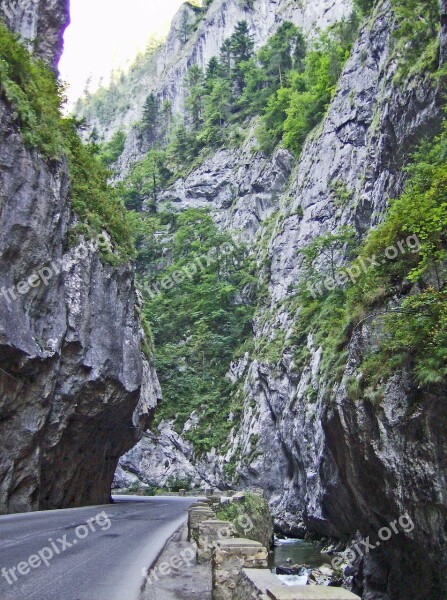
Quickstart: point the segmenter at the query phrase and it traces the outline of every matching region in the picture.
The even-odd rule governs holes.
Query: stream
[[[277,566],[305,565],[314,569],[331,562],[332,557],[321,552],[321,547],[318,543],[310,541],[298,539],[285,539],[281,540],[277,539],[275,541],[274,553],[269,556],[269,567],[274,573]],[[308,572],[301,575],[278,575],[279,579],[288,586],[306,585],[308,578]]]

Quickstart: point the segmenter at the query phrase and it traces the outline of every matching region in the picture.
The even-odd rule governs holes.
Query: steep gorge
[[[309,275],[304,253],[316,241],[350,227],[360,243],[385,220],[390,202],[402,194],[408,176],[405,169],[419,143],[440,133],[444,106],[446,42],[445,1],[440,27],[408,68],[406,52],[418,34],[400,44],[396,36],[400,26],[396,5],[418,9],[420,4],[379,0],[365,16],[325,116],[308,137],[298,157],[280,146],[270,156],[260,151],[255,137],[256,119],[246,119],[242,141],[208,149],[197,163],[152,195],[146,189],[139,199],[148,216],[153,211],[163,216],[169,224],[146,235],[163,249],[161,260],[150,243],[138,260],[164,267],[173,256],[174,215],[208,208],[218,229],[246,242],[260,288],[250,341],[225,367],[232,388],[225,411],[206,423],[210,416],[195,409],[186,417],[165,419],[121,460],[116,482],[122,485],[140,483],[161,488],[175,481],[197,486],[261,487],[269,498],[279,529],[294,534],[308,531],[354,544],[407,513],[416,527],[411,531],[402,531],[356,561],[346,580],[366,600],[444,600],[446,593],[446,443],[445,379],[422,385],[417,379],[410,360],[389,371],[384,363],[372,391],[363,387],[365,355],[377,349],[382,332],[370,314],[388,311],[415,289],[406,282],[399,298],[379,294],[358,319],[347,324],[338,316],[346,310],[346,298],[327,297],[306,306],[298,287]],[[38,419],[48,422],[39,430],[45,437],[57,409],[67,415],[71,426],[47,440],[64,456],[81,437],[80,450],[95,433],[81,425],[79,416],[104,419],[103,465],[107,464],[105,479],[110,480],[117,457],[131,444],[125,433],[139,392],[141,365],[133,314],[133,287],[129,271],[112,269],[90,256],[85,264],[63,276],[67,296],[80,287],[80,297],[96,299],[85,279],[96,282],[99,298],[112,298],[113,314],[92,301],[92,311],[103,316],[91,326],[86,319],[75,320],[79,304],[67,302],[68,333],[55,325],[47,339],[61,340],[46,352],[26,351],[51,373],[46,381],[55,383],[54,397]],[[174,23],[166,45],[157,51],[147,78],[137,82],[134,104],[122,113],[113,104],[109,115],[95,115],[95,97],[81,107],[91,126],[107,141],[124,125],[130,129],[115,165],[116,179],[122,180],[155,143],[140,127],[128,127],[140,116],[149,91],[170,100],[175,111],[185,113],[184,77],[192,64],[204,68],[240,20],[246,19],[258,50],[284,21],[292,21],[310,35],[316,20],[323,28],[349,14],[352,7],[346,2],[293,3],[258,0],[246,3],[213,1],[184,44],[178,40],[179,14]],[[37,446],[25,442],[19,477],[6,489],[28,490],[35,477],[29,457]],[[56,478],[44,486],[53,504],[69,505]],[[228,434],[222,445],[204,449],[204,434],[219,427]],[[88,392],[97,393],[99,380],[110,403],[96,414]],[[14,370],[34,376],[33,391],[39,390],[39,376],[27,362]],[[109,323],[116,323],[115,342],[105,352],[102,344],[110,338]],[[52,320],[47,318],[30,335],[33,343]],[[343,245],[336,256],[345,266],[351,258]],[[171,342],[185,349],[189,339],[186,333]],[[130,303],[120,303],[120,290],[130,288]],[[158,390],[153,370],[151,374],[152,407]],[[83,473],[67,473],[77,490]],[[81,346],[92,350],[78,356],[79,338],[72,332],[82,331]],[[117,425],[116,411],[127,404],[127,414]],[[186,378],[188,365],[185,357],[176,370]],[[326,264],[317,256],[314,261],[324,275]],[[99,463],[95,455],[89,463],[78,463],[80,469]],[[79,412],[75,410],[74,397],[83,394]],[[50,377],[56,366],[65,377]],[[170,412],[180,414],[183,407],[175,405]],[[207,374],[203,351],[203,382]],[[64,237],[55,236],[59,249]],[[122,347],[125,361],[115,352]],[[193,19],[192,7],[183,7]],[[242,292],[236,303],[246,301]]]
[[[160,396],[158,381],[151,362],[141,352],[143,337],[139,314],[141,308],[134,284],[134,267],[130,264],[113,265],[103,260],[100,243],[82,236],[73,239],[73,227],[81,222],[72,209],[72,181],[66,158],[50,159],[23,137],[18,118],[20,95],[7,99],[13,87],[7,88],[8,66],[2,60],[0,106],[0,290],[0,514],[58,508],[108,502],[113,475],[119,457],[138,441]],[[62,34],[68,20],[68,4],[62,0],[57,2],[2,4],[2,16],[11,29],[36,46],[37,55],[54,68],[62,50]],[[13,53],[16,43],[2,30],[2,44],[8,43],[8,52]],[[109,238],[105,230],[101,239]]]
[[[384,219],[390,199],[400,196],[406,177],[404,168],[419,140],[439,134],[442,117],[444,80],[434,79],[423,67],[399,79],[403,58],[396,50],[396,21],[391,3],[378,2],[369,18],[365,20],[326,117],[309,138],[297,162],[287,150],[278,148],[271,159],[256,151],[256,143],[250,134],[241,148],[220,148],[190,173],[174,182],[159,196],[158,208],[173,206],[175,211],[209,208],[218,226],[242,236],[257,259],[261,278],[267,282],[269,299],[257,312],[254,322],[255,349],[229,366],[229,377],[243,406],[240,419],[235,420],[224,452],[218,448],[200,456],[190,436],[201,416],[193,413],[180,436],[174,422],[162,422],[158,431],[146,434],[140,444],[122,459],[117,476],[121,485],[142,481],[155,487],[186,479],[195,485],[261,487],[267,492],[280,529],[295,534],[306,528],[321,535],[348,541],[377,535],[379,529],[407,512],[416,526],[412,532],[402,532],[364,556],[359,556],[350,574],[352,589],[368,599],[441,599],[446,596],[446,504],[445,383],[418,387],[410,370],[399,369],[388,379],[381,379],[381,401],[350,391],[365,352],[378,342],[374,322],[366,321],[352,330],[334,368],[339,372],[335,379],[325,366],[326,351],[315,332],[299,333],[300,321],[292,290],[305,270],[301,251],[321,235],[335,233],[342,226],[353,227],[361,239]],[[135,147],[131,134],[117,168],[121,172],[131,164],[128,148]],[[440,62],[445,60],[445,17],[441,31]],[[278,348],[270,358],[256,352],[259,347]],[[309,358],[303,361],[295,359],[301,343]],[[334,186],[346,192],[341,201]]]

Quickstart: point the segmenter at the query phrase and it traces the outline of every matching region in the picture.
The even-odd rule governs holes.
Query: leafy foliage
[[[15,118],[20,126],[24,141],[30,147],[37,148],[49,158],[60,158],[64,150],[64,144],[60,112],[62,101],[61,90],[56,81],[54,75],[43,62],[32,57],[26,49],[0,20],[0,93],[12,106]]]
[[[353,12],[349,20],[340,22],[321,35],[319,40],[305,55],[301,48],[297,62],[298,67],[285,72],[283,83],[269,99],[262,120],[262,126],[258,134],[262,149],[270,153],[281,140],[286,147],[298,155],[308,134],[321,120],[332,98],[343,67],[350,53],[359,22],[357,13]]]
[[[93,144],[84,146],[77,133],[78,123],[73,119],[63,119],[60,112],[63,100],[53,72],[41,61],[31,56],[14,35],[0,21],[0,94],[12,105],[15,120],[20,128],[25,143],[28,147],[38,149],[48,160],[67,158],[70,177],[70,191],[72,206],[83,226],[83,234],[90,235],[107,230],[111,237],[116,254],[105,256],[110,262],[117,262],[134,257],[133,239],[124,206],[115,190],[107,184],[109,173],[98,158],[98,147]]]
[[[324,349],[323,369],[328,379],[340,377],[344,369],[344,349],[354,326],[367,321],[373,329],[372,337],[376,341],[365,352],[362,363],[358,368],[359,377],[350,383],[350,391],[357,397],[363,393],[380,399],[380,385],[398,368],[411,367],[418,385],[431,385],[445,381],[447,374],[447,190],[447,123],[441,134],[433,140],[423,142],[408,167],[408,179],[403,194],[393,201],[383,223],[369,234],[360,249],[358,259],[353,263],[368,264],[368,257],[376,257],[367,270],[357,269],[361,274],[354,284],[326,292],[315,298],[303,284],[290,310],[297,313],[294,336],[288,341],[296,348],[305,348],[308,334],[313,332],[315,345],[321,345]],[[309,268],[331,240],[318,239],[302,252]],[[398,252],[394,260],[380,260],[388,254],[386,249],[403,247],[406,251]],[[295,358],[298,366],[306,364],[307,354],[300,351]],[[330,250],[327,261],[331,262],[332,256]]]
[[[109,142],[105,144],[100,147],[99,157],[102,162],[104,166],[109,167],[115,163],[122,154],[124,150],[126,139],[126,135],[121,129],[114,134],[113,138]]]
[[[156,345],[156,365],[165,398],[158,411],[158,419],[173,419],[179,431],[194,410],[200,417],[199,427],[190,429],[187,435],[199,451],[205,451],[224,440],[231,426],[230,420],[232,384],[225,377],[229,365],[237,349],[250,334],[253,311],[253,290],[255,279],[243,248],[236,248],[228,234],[220,233],[209,215],[203,211],[190,209],[178,215],[167,213],[141,219],[137,243],[140,255],[145,257],[137,263],[145,294],[145,317],[151,325]],[[224,244],[231,244],[235,252],[227,253],[222,250]]]

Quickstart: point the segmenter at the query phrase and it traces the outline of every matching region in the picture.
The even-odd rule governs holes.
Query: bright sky
[[[101,77],[107,78],[112,69],[123,65],[134,57],[139,51],[144,49],[151,35],[163,35],[183,0],[120,0],[71,0],[71,24],[65,33],[65,49],[60,65],[62,79],[69,83],[68,96],[71,104],[82,94],[88,79],[92,78],[91,92],[95,89]]]

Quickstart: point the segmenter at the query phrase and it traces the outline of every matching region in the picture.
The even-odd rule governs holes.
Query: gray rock
[[[134,269],[132,264],[114,268],[101,262],[97,245],[80,240],[73,248],[68,243],[69,228],[77,223],[70,207],[67,167],[65,162],[47,161],[37,152],[26,149],[9,105],[0,99],[0,468],[0,514],[7,513],[105,503],[109,501],[111,485],[119,457],[137,442],[148,424],[161,393],[153,366],[141,353],[142,333],[139,314],[142,309],[134,287]],[[35,8],[33,27],[46,38],[38,41],[40,56],[52,61],[61,49],[55,41],[67,14],[65,4],[58,2],[50,12],[50,2],[40,2]],[[23,23],[18,16],[13,27],[25,35],[29,22]]]
[[[0,15],[8,27],[25,41],[30,49],[51,66],[57,67],[63,48],[63,34],[69,23],[69,5],[67,0],[27,0],[23,1],[11,0],[6,0],[0,3]]]

